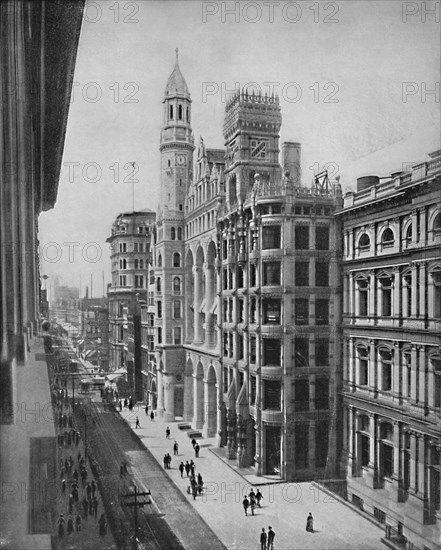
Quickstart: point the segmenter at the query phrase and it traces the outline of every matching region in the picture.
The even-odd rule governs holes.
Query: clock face
[[[263,159],[267,158],[267,141],[259,139],[251,139],[250,142],[251,157],[257,159]]]
[[[176,156],[176,164],[180,166],[184,166],[186,163],[186,159],[185,155],[179,154],[177,155]]]

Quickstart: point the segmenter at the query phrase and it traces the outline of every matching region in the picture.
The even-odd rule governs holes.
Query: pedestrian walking
[[[64,527],[65,521],[64,516],[62,513],[57,521],[58,529],[58,537],[61,538],[64,536]]]
[[[267,535],[265,531],[265,528],[262,528],[262,532],[260,536],[260,538],[261,550],[267,550],[266,545],[267,547]]]
[[[141,428],[138,416],[136,416],[136,423],[135,428]]]
[[[93,497],[92,499],[93,509],[93,514],[95,519],[97,519],[98,509],[98,501],[97,497]]]
[[[164,465],[164,469],[167,469],[168,459],[167,454],[165,454],[163,460]]]
[[[62,481],[62,492],[63,496],[65,494],[66,486],[66,481],[64,478]]]
[[[195,474],[195,465],[192,459],[190,462],[190,470],[191,476],[194,476]]]
[[[97,486],[95,480],[92,480],[91,484],[92,490],[92,497],[95,497]]]
[[[72,517],[69,517],[67,521],[67,534],[69,535],[73,533],[74,531],[74,522]]]
[[[191,467],[188,461],[186,461],[185,468],[186,474],[188,478],[189,476],[189,472],[190,474]]]
[[[195,457],[198,458],[199,458],[199,454],[200,448],[199,444],[196,443],[195,448],[194,446],[195,453]]]
[[[74,499],[72,493],[70,493],[68,501],[68,506],[69,514],[72,514]]]
[[[194,438],[192,439],[192,443],[193,449],[195,447],[196,443],[196,439]]]
[[[154,414],[153,409],[150,414],[150,417],[151,421],[154,421]]]
[[[166,432],[166,438],[169,439],[170,439],[170,429],[167,425]]]
[[[254,490],[251,490],[249,496],[249,504],[253,517],[256,504],[255,495],[253,491]]]
[[[179,447],[177,441],[175,441],[173,446],[174,454],[175,455],[177,456],[178,454],[178,449]]]
[[[181,478],[183,478],[183,474],[185,469],[184,463],[182,461],[179,466],[179,470],[181,474]]]
[[[193,499],[196,500],[197,492],[197,485],[198,484],[194,483],[192,485],[192,491]]]
[[[88,509],[88,505],[89,507],[88,501],[86,497],[84,497],[82,503],[84,519],[87,519]]]
[[[81,531],[82,523],[81,516],[78,514],[76,517],[76,523],[75,521],[76,528],[76,532],[80,532]]]
[[[256,500],[256,502],[258,507],[261,508],[261,503],[260,505],[262,498],[263,500],[263,495],[258,488],[255,496]]]
[[[102,538],[103,537],[106,535],[107,529],[107,524],[104,513],[102,514],[98,522],[99,528],[99,534]]]
[[[313,523],[313,517],[311,513],[310,512],[307,518],[306,527],[306,531],[310,532],[314,532]]]
[[[92,488],[90,483],[88,482],[86,486],[86,488],[87,500],[89,501],[91,500]]]
[[[243,500],[243,506],[246,517],[248,514],[249,501],[246,495]]]
[[[149,408],[147,404],[145,407],[145,413],[147,417],[148,415]]]
[[[275,532],[273,531],[271,526],[268,527],[267,544],[267,550],[274,550],[274,544]]]
[[[169,453],[167,453],[167,468],[170,469],[171,469],[171,463],[172,459]]]

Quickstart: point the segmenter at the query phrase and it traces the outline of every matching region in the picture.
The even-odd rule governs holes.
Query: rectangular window
[[[229,371],[228,367],[223,366],[223,391],[226,392],[228,391],[229,383],[229,379],[228,381],[229,375]]]
[[[135,288],[143,288],[143,276],[139,275],[135,275]]]
[[[263,365],[270,365],[279,366],[281,363],[281,339],[263,339]]]
[[[317,261],[315,267],[315,280],[316,278],[315,285],[318,287],[329,287],[329,262],[321,261]]]
[[[300,250],[305,250],[309,249],[309,225],[295,225],[295,249]]]
[[[157,332],[157,336],[158,344],[161,344],[162,342],[162,328],[160,327],[158,327]]]
[[[154,351],[154,336],[152,335],[148,335],[147,338],[147,343],[149,351]]]
[[[256,396],[256,376],[251,375],[250,378],[250,404],[253,405],[255,404]]]
[[[381,384],[382,384],[381,389],[384,391],[391,391],[392,387],[392,354],[387,351],[380,351],[381,363],[381,371],[382,369]]]
[[[322,377],[317,377],[316,380],[315,401],[315,405],[316,409],[321,410],[325,410],[329,409],[329,379]]]
[[[359,311],[357,312],[359,316],[368,316],[368,280],[359,280],[357,284],[358,284],[359,299]]]
[[[237,353],[236,355],[238,360],[242,360],[244,357],[243,335],[239,334],[238,333],[236,343],[237,341]]]
[[[269,324],[273,323],[276,324],[280,324],[281,320],[281,299],[263,299],[263,324]]]
[[[300,338],[296,337],[294,341],[294,361],[295,367],[309,367],[309,338]]]
[[[329,250],[329,227],[327,226],[317,226],[316,229],[316,250]]]
[[[295,382],[295,389],[294,393],[295,403],[295,411],[305,411],[309,409],[309,383],[308,379],[297,379]]]
[[[328,447],[329,429],[328,422],[324,421],[322,422],[317,422],[315,429],[316,430],[315,435],[316,444],[315,449],[315,465],[320,468],[325,467],[327,462],[328,452]]]
[[[263,286],[280,285],[281,283],[281,262],[264,262],[263,265]]]
[[[181,343],[181,328],[179,327],[175,327],[174,330],[174,344],[176,345],[180,345]]]
[[[364,348],[358,348],[359,372],[359,386],[368,386],[368,368],[369,354],[369,350]]]
[[[295,286],[309,286],[309,262],[302,262],[296,261],[295,266]]]
[[[256,363],[256,337],[254,336],[250,336],[250,362],[252,363]]]
[[[392,312],[392,278],[385,277],[380,279],[381,295],[381,311],[382,316],[391,316]]]
[[[162,318],[162,301],[158,301],[157,304],[157,314],[158,318]]]
[[[281,385],[280,381],[274,380],[264,380],[263,383],[263,409],[281,410]]]
[[[238,321],[239,323],[243,323],[244,321],[244,301],[240,299],[239,299],[237,303],[238,309]]]
[[[329,299],[316,299],[316,325],[329,325]]]
[[[262,231],[262,249],[277,249],[281,248],[281,226],[263,226]]]
[[[308,467],[309,443],[309,428],[308,424],[295,423],[295,461],[296,469],[304,469]]]
[[[256,275],[257,271],[256,264],[250,264],[250,287],[255,287],[257,283],[256,282]]]
[[[176,320],[177,319],[181,318],[181,302],[178,300],[177,300],[173,302],[173,316]]]
[[[305,298],[299,298],[295,300],[295,325],[309,325],[309,299]]]
[[[329,351],[329,338],[320,338],[315,341],[316,366],[319,367],[329,366],[330,362]]]

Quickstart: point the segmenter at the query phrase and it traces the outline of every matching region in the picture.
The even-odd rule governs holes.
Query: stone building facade
[[[344,280],[343,327],[344,349],[344,458],[347,462],[348,496],[350,500],[385,524],[387,537],[401,543],[402,547],[435,550],[440,544],[441,458],[441,157],[438,151],[430,155],[430,160],[413,166],[410,171],[394,173],[385,182],[374,176],[358,179],[356,192],[345,195],[343,210],[337,213],[344,235],[343,276]]]
[[[142,386],[141,343],[141,304],[147,302],[148,274],[148,269],[150,258],[150,245],[156,216],[154,212],[148,209],[119,214],[112,227],[112,234],[106,241],[110,243],[111,251],[111,259],[112,281],[108,288],[109,318],[109,370],[113,371],[123,368],[127,369],[128,384],[129,392],[138,400],[143,398]]]
[[[340,184],[318,177],[310,188],[302,185],[300,175],[300,143],[282,144],[282,165],[279,160],[281,112],[278,98],[239,92],[226,104],[224,128],[225,150],[208,149],[201,137],[195,159],[191,123],[191,97],[177,62],[167,84],[164,99],[164,127],[161,134],[161,202],[157,220],[152,269],[155,307],[158,411],[168,422],[181,417],[206,437],[216,437],[218,445],[226,447],[227,457],[244,467],[253,466],[258,475],[275,475],[285,479],[308,479],[322,472],[335,473],[339,445],[337,438],[340,340],[337,329],[341,307],[339,274],[340,242],[333,213],[341,204]]]

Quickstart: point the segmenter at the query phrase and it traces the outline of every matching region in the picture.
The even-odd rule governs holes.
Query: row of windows
[[[172,306],[172,315],[174,319],[178,319],[182,317],[182,305],[180,300],[174,300]],[[163,310],[162,305],[162,301],[158,300],[156,304],[157,310],[157,316],[158,318],[162,318]]]
[[[144,260],[142,259],[134,259],[133,262],[133,268],[136,269],[144,269]],[[130,262],[130,259],[129,261],[125,259],[120,259],[119,262],[119,269],[126,270]],[[146,269],[147,267],[147,259],[145,263]]]
[[[182,121],[184,121],[184,112],[185,112],[186,116],[185,120],[189,123],[191,122],[190,119],[190,108],[186,106],[185,111],[184,111],[184,108],[182,104],[178,104],[177,115],[177,120]],[[170,104],[169,107],[169,120],[174,120],[175,118],[175,112],[174,105]]]
[[[186,224],[186,238],[189,238],[210,228],[214,227],[215,223],[215,210],[203,214],[196,219]]]
[[[135,275],[134,278],[134,284],[135,288],[144,288],[144,276],[140,275]],[[119,278],[119,286],[122,287],[126,287],[127,285],[127,276],[125,275],[120,275]]]
[[[415,227],[413,223],[409,223],[405,228],[403,235],[404,244],[409,247],[414,242],[419,242],[421,237],[421,232],[426,229],[421,226],[420,216],[417,216],[415,222]],[[385,250],[390,249],[396,246],[397,242],[396,228],[394,227],[387,226],[379,233],[378,244],[381,250]],[[373,245],[371,235],[366,231],[359,234],[355,242],[355,249],[362,253],[371,252]],[[441,212],[435,216],[435,217],[431,226],[434,236],[441,236]],[[346,255],[351,254],[349,239],[346,242]]]
[[[180,327],[174,327],[173,330],[173,343],[174,345],[178,345],[182,344],[182,328]],[[162,344],[163,342],[163,332],[162,327],[157,327],[157,340],[158,344]]]
[[[176,252],[173,254],[172,261],[172,267],[181,267],[181,257],[180,253]],[[160,252],[158,255],[157,262],[157,267],[163,267],[163,265],[162,256]]]
[[[139,253],[147,253],[149,250],[149,243],[145,242],[134,242],[136,243],[131,243],[129,244],[133,244],[133,248],[132,252]],[[127,245],[128,243],[125,242],[121,243],[120,241],[119,246],[119,251],[120,253],[124,253],[129,251]]]

